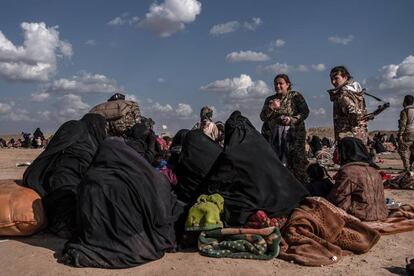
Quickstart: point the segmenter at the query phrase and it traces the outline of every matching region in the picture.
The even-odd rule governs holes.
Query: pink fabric
[[[177,185],[178,181],[177,182],[177,178],[173,171],[169,168],[165,166],[166,167],[161,168],[160,171],[164,176],[166,176],[171,185]]]
[[[156,139],[156,140],[160,146],[162,148],[160,149],[164,151],[168,150],[168,146],[164,139],[161,137],[157,136]]]

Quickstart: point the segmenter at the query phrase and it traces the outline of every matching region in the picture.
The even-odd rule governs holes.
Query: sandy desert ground
[[[201,256],[196,252],[167,253],[162,259],[135,268],[120,270],[87,269],[73,268],[57,263],[56,259],[59,255],[65,241],[50,234],[42,232],[30,237],[20,238],[0,238],[0,275],[181,275],[304,275],[405,275],[405,258],[414,258],[414,232],[405,233],[382,237],[378,243],[369,253],[362,255],[354,255],[348,256],[335,265],[322,267],[304,267],[277,259],[266,261],[209,258]],[[39,154],[40,150],[32,149],[0,149],[0,179],[20,179],[26,167],[16,167],[16,163],[31,161]],[[386,190],[386,196],[391,197],[405,203],[414,203],[414,191]],[[401,167],[400,161],[385,155],[385,161],[381,166],[385,168],[392,167]]]

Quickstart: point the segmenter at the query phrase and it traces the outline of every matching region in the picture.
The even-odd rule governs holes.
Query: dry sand
[[[414,258],[414,231],[395,235],[382,237],[376,246],[369,252],[363,255],[353,255],[345,257],[338,263],[330,266],[320,267],[304,267],[277,259],[266,261],[209,258],[201,256],[196,252],[167,253],[162,259],[135,268],[120,270],[112,270],[81,268],[74,268],[57,263],[56,258],[59,255],[65,241],[50,234],[40,233],[31,237],[21,238],[0,239],[0,275],[180,275],[256,275],[347,275],[405,275],[405,258]],[[30,149],[0,149],[0,179],[21,179],[25,168],[17,168],[15,163],[31,161],[39,154],[40,150]],[[414,191],[386,190],[386,196],[407,203],[414,203]],[[396,166],[401,167],[400,161],[387,159],[383,167]]]

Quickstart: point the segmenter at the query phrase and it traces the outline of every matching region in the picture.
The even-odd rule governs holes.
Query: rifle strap
[[[379,98],[374,95],[371,94],[367,92],[366,91],[365,89],[363,90],[365,95],[369,96],[376,100],[382,102],[386,102],[384,101],[383,100]]]

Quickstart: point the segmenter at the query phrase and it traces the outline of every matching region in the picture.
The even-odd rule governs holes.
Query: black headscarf
[[[100,144],[106,136],[105,131],[105,127],[106,121],[104,117],[98,114],[88,114],[78,121],[69,121],[63,124],[57,131],[45,149],[32,163],[26,170],[23,176],[23,184],[33,189],[41,195],[42,199],[49,222],[49,229],[53,232],[65,237],[74,231],[76,196],[78,186],[87,170]]]
[[[185,136],[180,157],[179,164],[174,169],[178,179],[177,193],[180,200],[186,203],[194,203],[199,195],[201,194],[201,189],[200,185],[210,170],[222,150],[220,146],[212,140],[199,129],[189,131]]]
[[[40,129],[41,128],[36,128],[36,129],[33,134],[35,140],[36,139],[40,137],[42,139],[44,139],[44,135]]]
[[[79,230],[76,236],[65,245],[63,257],[63,262],[79,267],[125,268],[143,264],[162,257],[166,249],[172,248],[175,242],[174,223],[181,210],[166,178],[155,169],[140,155],[125,143],[123,139],[118,137],[110,137],[104,141],[97,153],[91,166],[81,183],[78,197],[77,216]]]
[[[319,151],[322,149],[322,144],[321,140],[318,136],[314,135],[313,136],[309,144],[312,150],[312,152],[314,155]]]
[[[127,131],[126,135],[127,137],[125,141],[128,145],[134,149],[150,163],[152,163],[157,153],[156,146],[156,142],[155,137],[147,124],[143,122],[135,124],[132,128]]]
[[[170,157],[168,161],[168,162],[172,167],[173,169],[178,165],[179,159],[182,149],[182,147],[185,137],[189,131],[188,129],[180,129],[175,135],[172,140],[172,142],[170,146]]]
[[[340,159],[340,164],[343,165],[347,164],[351,162],[362,162],[371,164],[372,160],[370,156],[366,147],[360,139],[352,137],[346,137],[339,140],[338,147]]]
[[[288,215],[308,193],[304,187],[279,160],[269,144],[245,116],[244,118],[239,111],[234,111],[226,122],[225,129],[225,141],[224,150],[218,158],[205,182],[209,193],[219,193],[224,197],[225,213],[225,221],[227,225],[236,226],[244,225],[249,216],[259,210],[264,210],[271,217],[280,217]]]

